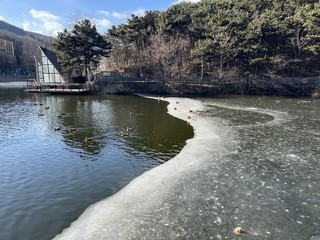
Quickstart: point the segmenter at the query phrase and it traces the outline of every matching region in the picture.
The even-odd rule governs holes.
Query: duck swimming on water
[[[120,133],[120,136],[123,137],[129,136],[129,133],[126,131],[124,131]]]
[[[85,137],[84,141],[87,142],[93,140],[93,138],[91,137]]]

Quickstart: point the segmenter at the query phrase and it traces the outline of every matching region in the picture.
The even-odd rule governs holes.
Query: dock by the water
[[[70,84],[68,85],[64,84],[56,85],[58,84],[53,84],[39,85],[33,84],[27,86],[26,91],[32,93],[44,93],[63,94],[90,94],[94,92],[94,85],[92,84]]]
[[[35,81],[34,77],[32,76],[20,75],[16,76],[12,75],[0,75],[0,88],[25,88],[30,84]]]

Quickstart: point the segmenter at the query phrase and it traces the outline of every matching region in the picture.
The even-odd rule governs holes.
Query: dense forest
[[[35,65],[34,56],[37,56],[39,53],[38,45],[50,47],[51,45],[52,38],[39,34],[25,31],[19,28],[0,20],[0,38],[5,40],[12,41],[14,46],[14,51],[16,58],[15,64],[10,64],[7,60],[5,56],[0,56],[0,72],[5,72],[10,73],[11,71],[15,71],[19,68],[19,73],[26,74],[35,72]]]
[[[202,79],[206,77],[212,77],[222,79],[237,77],[251,78],[268,77],[298,77],[319,76],[320,70],[320,2],[316,0],[209,0],[203,0],[198,3],[182,3],[174,5],[164,12],[150,11],[141,17],[133,15],[125,24],[114,26],[106,33],[106,38],[113,44],[113,50],[110,58],[106,60],[110,67],[130,76],[137,76],[147,79],[157,78],[164,80],[195,77]]]
[[[110,28],[104,37],[113,44],[111,55],[101,61],[102,65],[107,65],[107,69],[115,70],[124,75],[147,80],[160,79],[164,82],[174,79],[201,79],[210,78],[225,79],[244,78],[311,77],[320,75],[320,2],[316,0],[244,0],[240,1],[232,0],[203,0],[198,3],[182,3],[173,5],[165,11],[147,11],[144,16],[131,16],[126,23]],[[0,71],[9,67],[26,72],[34,71],[34,61],[33,56],[38,53],[37,45],[51,47],[51,38],[24,31],[0,20],[0,37],[14,42],[15,53],[17,61],[15,66],[6,66],[3,60],[0,66]]]

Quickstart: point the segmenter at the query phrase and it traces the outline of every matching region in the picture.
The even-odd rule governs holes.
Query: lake
[[[8,89],[0,88],[0,131],[1,135],[0,146],[0,239],[17,240],[51,239],[74,221],[91,204],[117,192],[137,176],[146,171],[163,163],[178,154],[185,144],[187,139],[192,138],[193,132],[192,127],[185,122],[167,114],[167,103],[131,96],[94,95],[90,96],[78,96],[35,94],[28,94],[19,89]],[[121,132],[126,131],[127,127],[132,128],[128,136],[120,137]]]
[[[300,239],[316,240],[320,238],[320,212],[319,208],[320,194],[320,103],[319,99],[295,99],[291,98],[230,96],[202,99],[170,98],[169,112],[182,120],[167,115],[167,103],[133,96],[110,96],[106,95],[84,96],[34,95],[15,90],[0,90],[0,129],[2,138],[0,142],[0,188],[1,192],[0,211],[0,239],[50,239],[67,227],[87,208],[85,213],[56,239],[118,239],[129,239],[133,236],[137,239]],[[121,138],[119,133],[128,127],[134,128],[127,137]],[[234,232],[235,227],[241,227],[245,233],[237,236]],[[89,205],[111,195],[113,196],[87,209]]]
[[[234,147],[215,164],[219,170],[215,170],[215,186],[214,195],[219,198],[218,202],[223,203],[224,209],[217,207],[216,212],[222,220],[215,229],[218,233],[212,233],[218,239],[226,236],[230,238],[235,235],[230,230],[237,226],[241,226],[247,232],[243,239],[309,239],[313,240],[320,239],[320,132],[320,99],[281,98],[273,97],[228,97],[208,100],[208,115],[222,125],[225,132],[232,131],[232,137],[228,134],[222,134],[224,140]],[[213,231],[208,228],[208,232]]]
[[[185,98],[166,98],[170,103],[168,107],[170,114],[189,122],[194,128],[194,137],[188,140],[186,145],[179,154],[169,161],[141,175],[112,197],[90,206],[82,216],[54,240],[100,240],[137,239],[141,240],[160,239],[244,239],[248,240],[265,239],[285,239],[316,240],[320,239],[320,212],[319,208],[320,196],[319,184],[320,180],[320,101],[316,99],[300,99],[269,97],[260,97],[226,96],[219,98],[209,98],[200,100]],[[235,233],[235,229],[241,228],[240,234]]]

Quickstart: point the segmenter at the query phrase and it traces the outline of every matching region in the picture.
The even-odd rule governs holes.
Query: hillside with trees
[[[5,71],[7,72],[14,71],[17,69],[19,69],[21,73],[31,73],[35,72],[35,64],[33,56],[37,56],[39,53],[38,45],[40,45],[49,48],[51,47],[51,43],[53,38],[36,33],[25,31],[19,28],[0,20],[0,38],[13,42],[14,46],[14,52],[16,57],[16,61],[14,65],[10,64],[5,65],[5,61],[1,61],[1,71]]]
[[[203,0],[198,3],[182,3],[174,5],[164,12],[150,11],[141,17],[133,15],[128,19],[127,23],[112,27],[106,34],[106,38],[113,43],[113,50],[110,59],[106,60],[110,67],[131,76],[140,77],[144,79],[161,79],[166,82],[176,79],[190,78],[195,77],[201,80],[206,77],[225,79],[237,77],[247,78],[304,77],[319,76],[320,72],[320,2],[316,0],[245,0],[241,1],[231,0]]]

